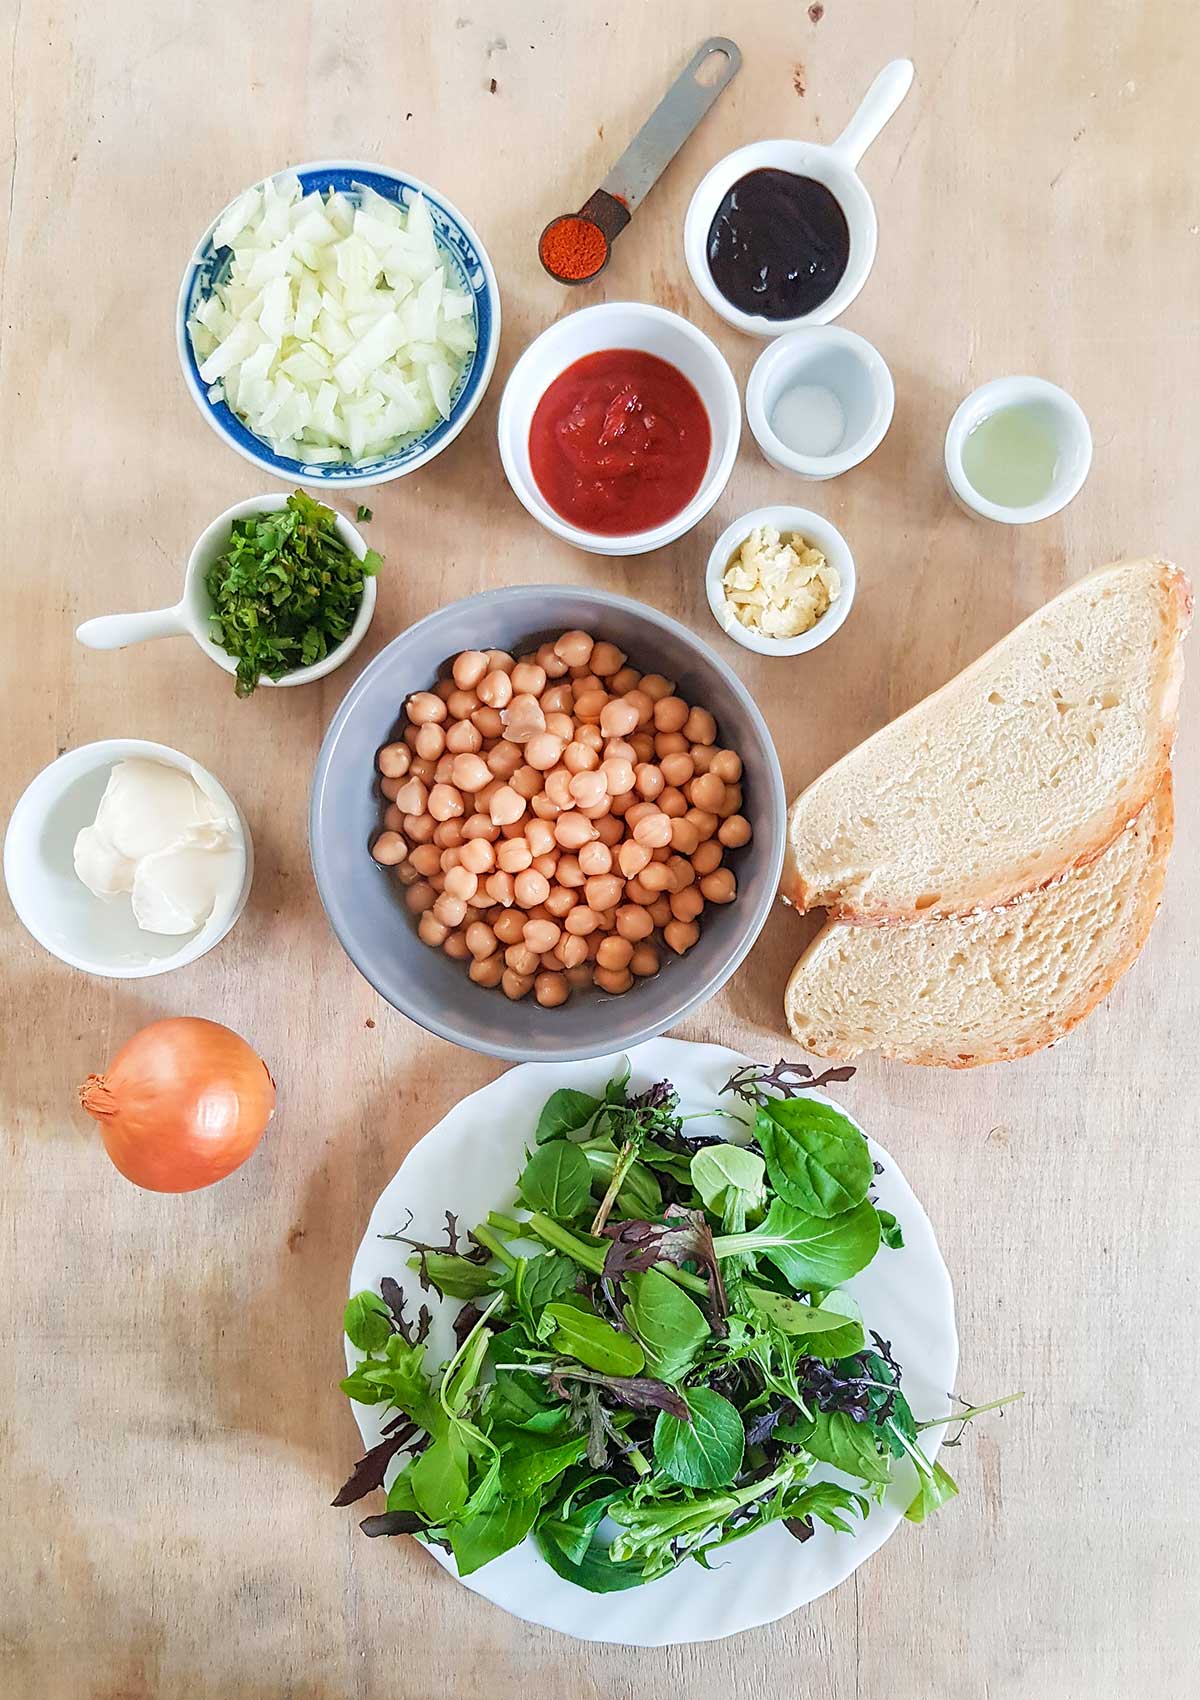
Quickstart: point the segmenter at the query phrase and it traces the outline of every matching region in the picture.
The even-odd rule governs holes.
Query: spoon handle
[[[124,613],[101,616],[84,622],[76,628],[76,639],[89,648],[105,650],[122,648],[130,644],[154,638],[181,634],[190,631],[182,605],[169,608],[133,613]]]
[[[897,110],[912,84],[914,75],[913,63],[906,59],[897,59],[885,66],[877,75],[850,121],[832,144],[833,149],[844,157],[852,167],[856,167],[865,152]]]
[[[712,37],[702,44],[604,179],[601,189],[632,211],[638,206],[673,157],[740,68],[743,59],[737,45],[728,38]],[[700,80],[701,67],[715,55],[723,62],[707,66],[711,76]]]

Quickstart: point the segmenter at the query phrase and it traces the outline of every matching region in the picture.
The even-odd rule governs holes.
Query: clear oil
[[[1054,433],[1041,409],[1020,404],[998,410],[980,421],[967,436],[962,453],[963,468],[968,481],[981,497],[1000,506],[1018,508],[1031,506],[1045,499],[1054,484],[1058,463],[1058,445]]]

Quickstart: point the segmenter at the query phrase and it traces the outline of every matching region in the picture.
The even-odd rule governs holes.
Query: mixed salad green
[[[903,1392],[901,1366],[842,1285],[873,1261],[903,1248],[902,1225],[874,1200],[875,1163],[857,1126],[810,1089],[854,1072],[843,1068],[816,1078],[803,1063],[768,1070],[745,1066],[724,1085],[717,1111],[738,1126],[738,1142],[691,1134],[670,1081],[631,1094],[627,1068],[597,1097],[572,1089],[556,1090],[543,1107],[510,1212],[492,1214],[463,1238],[449,1211],[445,1244],[431,1245],[396,1232],[423,1287],[460,1302],[454,1355],[435,1372],[426,1364],[429,1307],[408,1319],[400,1285],[391,1277],[348,1301],[344,1331],[363,1359],[340,1385],[352,1400],[391,1407],[381,1441],[360,1460],[334,1503],[349,1505],[382,1485],[392,1460],[405,1455],[382,1512],[362,1521],[367,1535],[413,1534],[452,1551],[460,1575],[474,1571],[531,1535],[558,1574],[597,1593],[629,1588],[664,1575],[690,1556],[706,1566],[715,1551],[775,1521],[804,1542],[818,1520],[845,1533],[879,1500],[897,1468],[916,1470],[908,1518],[918,1522],[957,1491],[951,1476],[917,1445],[921,1430],[947,1423],[946,1412],[918,1422]],[[1006,1402],[957,1410],[962,1421]],[[823,1479],[828,1465],[855,1484]]]

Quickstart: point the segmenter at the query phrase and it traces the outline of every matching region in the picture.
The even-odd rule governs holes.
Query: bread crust
[[[1023,881],[1001,880],[980,888],[970,906],[938,905],[922,910],[880,902],[863,907],[852,900],[829,903],[830,918],[858,925],[907,925],[1004,906],[1053,885],[1096,860],[1157,793],[1168,776],[1177,727],[1183,675],[1182,643],[1191,623],[1194,596],[1187,576],[1171,562],[1156,559],[1146,563],[1160,570],[1172,632],[1168,668],[1162,684],[1160,727],[1155,749],[1136,786],[1120,799],[1065,859],[1040,872],[1035,868]],[[782,893],[801,913],[819,905],[820,899],[802,875],[795,858],[793,820],[830,775],[855,758],[885,732],[926,710],[987,664],[991,657],[1043,611],[1039,609],[937,690],[849,752],[801,793],[789,810]],[[1123,560],[1097,570],[1089,579],[1138,563]]]
[[[798,961],[788,981],[784,999],[785,1016],[793,1036],[805,1051],[835,1062],[848,1062],[870,1048],[889,1060],[924,1066],[963,1069],[1029,1056],[1061,1039],[1078,1025],[1109,994],[1138,957],[1145,944],[1160,906],[1174,831],[1174,809],[1172,780],[1169,768],[1145,808],[1153,812],[1153,835],[1146,873],[1137,887],[1138,902],[1130,924],[1125,930],[1119,946],[1085,991],[1063,1010],[1050,1012],[1031,1031],[1014,1037],[1012,1044],[950,1056],[925,1051],[916,1053],[884,1043],[872,1047],[840,1046],[816,1048],[792,1023],[791,1011],[807,966],[833,928],[847,923],[829,920]],[[1034,892],[1017,901],[1036,903],[1040,893]],[[916,926],[939,926],[941,920],[917,921]]]

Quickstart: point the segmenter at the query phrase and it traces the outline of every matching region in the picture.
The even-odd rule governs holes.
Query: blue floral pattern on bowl
[[[212,400],[201,377],[187,326],[196,306],[210,295],[229,269],[233,250],[214,247],[212,236],[225,211],[218,215],[195,250],[183,280],[178,303],[177,338],[181,363],[191,395],[213,428],[250,461],[283,480],[308,486],[369,485],[396,478],[427,462],[457,436],[481,400],[494,368],[499,341],[500,303],[494,271],[479,237],[456,209],[420,180],[357,162],[318,162],[293,169],[305,194],[336,190],[357,201],[356,188],[366,186],[403,209],[420,192],[428,204],[436,239],[460,285],[473,296],[476,348],[452,390],[450,418],[400,441],[388,455],[365,460],[314,464],[275,454],[267,442],[250,431],[224,399]]]

